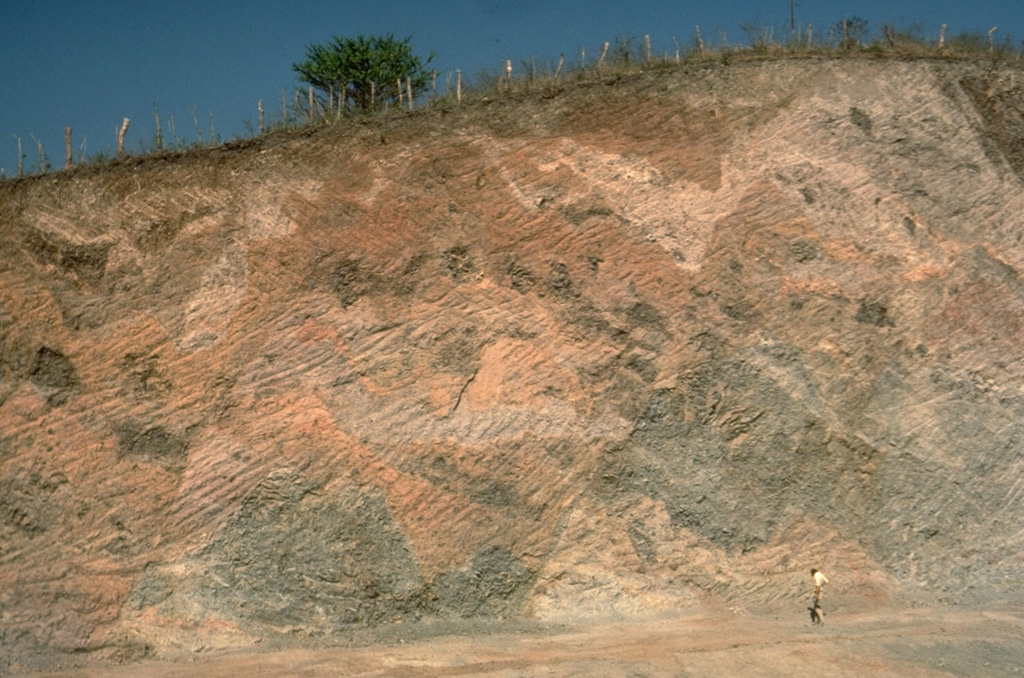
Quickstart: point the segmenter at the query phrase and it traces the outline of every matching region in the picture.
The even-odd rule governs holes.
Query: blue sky
[[[697,1],[685,0],[252,0],[247,2],[228,0],[0,0],[0,164],[11,177],[17,170],[16,136],[22,139],[26,172],[37,171],[39,139],[53,167],[63,167],[65,126],[72,126],[75,155],[112,154],[121,119],[132,118],[126,144],[133,153],[152,146],[155,110],[162,116],[165,140],[171,136],[167,126],[173,115],[177,136],[187,143],[197,139],[193,111],[206,138],[212,113],[216,135],[225,140],[249,135],[258,122],[257,101],[262,99],[269,115],[279,115],[282,93],[293,91],[298,83],[290,66],[303,58],[307,44],[326,42],[334,35],[349,36],[393,33],[397,37],[411,36],[417,54],[437,53],[432,64],[442,75],[460,68],[466,77],[498,69],[504,60],[556,62],[560,53],[578,63],[581,48],[593,59],[603,42],[622,36],[650,36],[656,54],[674,49],[674,41],[691,45],[696,24],[709,42],[724,32],[731,43],[746,41],[745,25],[774,27],[776,37],[787,34],[790,14],[790,0]],[[794,5],[797,24],[827,30],[828,23],[855,16],[868,20],[871,31],[887,23],[904,29],[916,23],[933,40],[944,22],[950,34],[998,27],[996,39],[1011,37],[1019,50],[1024,32],[1024,0],[800,0]]]

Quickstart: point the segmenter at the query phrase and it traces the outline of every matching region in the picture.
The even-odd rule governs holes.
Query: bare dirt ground
[[[699,616],[681,616],[641,622],[595,624],[573,628],[490,633],[482,636],[450,636],[392,642],[363,647],[271,648],[256,651],[200,652],[187,659],[142,662],[123,666],[95,666],[56,673],[32,674],[36,678],[90,678],[98,676],[145,678],[298,678],[384,676],[428,678],[454,676],[519,677],[536,676],[605,678],[729,676],[956,676],[1024,676],[1024,607],[991,607],[983,610],[946,608],[890,609],[846,615],[841,613],[827,614],[825,626],[814,626],[797,616],[757,616],[741,611]]]

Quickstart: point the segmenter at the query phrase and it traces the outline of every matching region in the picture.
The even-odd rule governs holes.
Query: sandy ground
[[[955,676],[1024,676],[1024,608],[1006,607],[981,610],[941,609],[888,610],[845,616],[839,613],[827,615],[825,626],[812,626],[808,620],[752,615],[741,612],[624,623],[609,623],[543,632],[501,632],[472,637],[452,636],[363,647],[299,648],[238,652],[204,652],[187,660],[142,662],[123,666],[102,665],[57,673],[28,674],[40,678],[132,677],[137,678],[231,678],[389,676],[426,678],[452,676],[507,678],[533,676],[608,678],[731,676]]]

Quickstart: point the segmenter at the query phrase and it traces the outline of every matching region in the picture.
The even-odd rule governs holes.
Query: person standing
[[[823,624],[823,612],[820,605],[820,601],[822,594],[822,587],[828,583],[828,578],[823,573],[813,567],[810,571],[814,586],[812,600],[812,606],[810,609],[812,623],[819,624]]]

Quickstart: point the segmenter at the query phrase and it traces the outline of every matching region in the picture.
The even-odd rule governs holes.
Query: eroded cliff
[[[968,602],[1019,596],[1024,588],[1024,366],[1023,73],[1003,64],[848,60],[767,62],[618,76],[384,120],[275,135],[225,148],[0,184],[0,645],[10,667],[76,652],[121,659],[183,647],[244,645],[282,634],[319,635],[413,620],[528,617],[545,620],[654,614],[693,606],[799,607],[811,565],[831,574],[831,604],[852,607],[915,597]]]

